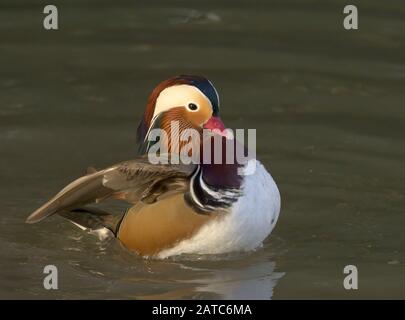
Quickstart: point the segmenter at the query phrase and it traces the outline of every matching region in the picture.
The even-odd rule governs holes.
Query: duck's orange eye
[[[198,107],[195,103],[189,103],[188,105],[188,109],[194,111],[195,111],[199,108]]]

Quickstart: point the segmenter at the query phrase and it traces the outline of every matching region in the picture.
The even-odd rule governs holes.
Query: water
[[[359,7],[359,31],[345,31],[342,26],[343,1],[335,1],[204,1],[144,2],[140,1],[59,1],[60,30],[46,32],[42,27],[42,2],[2,0],[0,9],[0,298],[125,298],[136,299],[159,298],[254,298],[266,299],[307,298],[405,298],[405,239],[403,230],[405,222],[405,171],[403,165],[405,157],[405,3],[401,1],[351,1]],[[144,260],[126,251],[115,241],[105,244],[56,216],[36,225],[24,225],[25,218],[64,185],[84,173],[89,164],[99,168],[133,157],[136,127],[149,93],[159,81],[180,73],[204,74],[215,83],[221,95],[222,117],[227,126],[235,128],[256,128],[258,133],[258,156],[274,176],[282,194],[282,211],[277,227],[257,252],[209,257],[193,256],[160,261]],[[42,288],[43,269],[46,264],[55,264],[59,271],[59,291],[47,291]],[[357,265],[359,272],[359,291],[346,291],[343,287],[343,267],[350,264]]]

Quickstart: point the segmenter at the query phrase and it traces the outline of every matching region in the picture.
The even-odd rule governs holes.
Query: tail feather
[[[95,231],[105,228],[112,232],[114,236],[117,234],[119,226],[123,218],[124,214],[117,215],[106,212],[97,208],[86,207],[84,208],[80,208],[69,211],[58,212],[59,215],[69,220],[81,228],[86,230]]]

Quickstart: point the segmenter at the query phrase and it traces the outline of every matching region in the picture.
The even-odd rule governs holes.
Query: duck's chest
[[[158,256],[162,258],[183,253],[204,254],[216,254],[237,251],[251,250],[261,245],[264,239],[270,234],[276,223],[280,212],[280,193],[273,179],[261,163],[257,161],[255,173],[244,178],[243,194],[232,207],[229,213],[224,215],[218,219],[214,219],[201,226],[196,234],[190,238],[182,241],[172,248],[161,251]]]

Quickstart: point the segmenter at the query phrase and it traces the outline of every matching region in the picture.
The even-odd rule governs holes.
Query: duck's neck
[[[191,155],[190,152],[191,148],[184,148],[186,141],[183,145],[164,141],[155,142],[149,141],[148,136],[150,130],[143,128],[141,123],[138,129],[137,142],[140,154],[147,154],[151,146],[155,143],[167,143],[168,148],[166,152],[176,155],[184,154],[188,157],[191,156],[198,161],[201,168],[201,172],[202,178],[206,184],[216,189],[236,189],[240,188],[243,178],[240,174],[240,170],[243,165],[237,163],[236,150],[237,140],[229,140],[222,136],[215,136],[203,137],[202,133],[198,131],[199,137],[199,146],[193,146],[192,151],[198,153]],[[165,133],[170,140],[171,136],[171,131]],[[160,148],[160,152],[164,153],[164,148]],[[147,130],[146,135],[142,132]]]
[[[240,165],[236,163],[226,163],[226,152],[222,149],[222,154],[218,156],[215,164],[215,152],[219,151],[215,149],[210,155],[211,161],[204,159],[198,167],[191,179],[190,184],[190,191],[185,198],[188,203],[198,212],[203,213],[207,213],[220,210],[227,210],[235,203],[242,194],[242,187],[243,177],[239,173]],[[223,140],[224,144],[227,141]]]
[[[205,183],[219,189],[230,189],[228,188],[236,189],[240,188],[242,181],[242,176],[239,174],[240,172],[241,165],[236,162],[236,139],[229,140],[222,136],[216,136],[215,138],[211,137],[203,141],[200,153],[200,159],[202,174]]]

